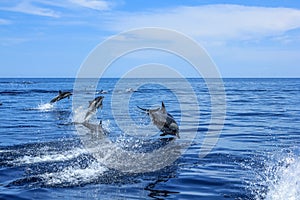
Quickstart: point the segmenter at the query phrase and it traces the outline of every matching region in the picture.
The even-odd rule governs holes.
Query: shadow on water
[[[178,169],[168,169],[168,172],[170,173],[160,173],[160,176],[157,176],[156,180],[149,184],[143,189],[150,192],[149,193],[148,196],[154,199],[161,200],[166,199],[164,198],[169,197],[173,194],[179,194],[179,192],[175,191],[168,190],[164,189],[157,189],[157,185],[161,183],[165,183],[172,178],[175,178],[176,176],[176,170]],[[168,167],[165,169],[161,171],[165,171],[167,168],[171,168],[173,167]],[[173,168],[176,168],[176,165],[174,165]]]

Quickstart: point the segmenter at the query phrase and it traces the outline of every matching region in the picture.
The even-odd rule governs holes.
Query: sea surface
[[[199,122],[185,119],[192,111],[182,110],[180,106],[194,103],[179,81],[172,79],[166,79],[160,82],[170,83],[178,86],[177,90],[171,90],[154,80],[148,80],[149,83],[136,88],[132,86],[135,79],[125,80],[125,88],[118,91],[115,87],[119,79],[104,79],[100,81],[95,92],[88,86],[89,80],[85,80],[86,86],[81,92],[95,96],[104,95],[103,107],[89,121],[97,126],[101,122],[106,134],[102,136],[112,145],[116,144],[127,151],[138,152],[143,155],[167,145],[175,140],[163,140],[159,132],[155,135],[150,135],[145,131],[137,131],[136,126],[128,126],[124,129],[118,127],[127,123],[126,118],[113,114],[113,110],[118,111],[123,105],[128,107],[129,116],[128,120],[133,121],[140,127],[153,125],[148,116],[136,107],[152,108],[159,107],[163,101],[167,110],[180,125],[180,137],[174,141],[180,145],[189,133],[196,128],[196,133],[186,150],[173,163],[151,172],[151,162],[149,162],[149,171],[139,172],[127,172],[113,168],[103,159],[98,159],[88,150],[81,138],[82,134],[91,134],[94,141],[103,139],[84,127],[77,128],[76,122],[86,114],[90,99],[82,99],[82,105],[78,111],[73,107],[72,98],[67,98],[53,104],[48,103],[57,95],[59,90],[72,92],[75,79],[43,79],[1,78],[0,86],[0,199],[195,199],[286,200],[300,200],[300,79],[224,79],[226,107],[226,116],[223,129],[215,146],[205,157],[198,157],[210,123],[211,113],[211,98],[205,81],[201,79],[188,79],[198,100],[200,111]],[[128,98],[128,104],[122,104],[117,107],[112,103],[113,99],[122,100]],[[95,147],[100,150],[107,148],[106,144]],[[128,158],[120,156],[120,164]],[[184,96],[183,100],[177,99],[179,93]],[[103,158],[119,155],[108,155],[104,153]],[[123,122],[118,123],[116,117]]]

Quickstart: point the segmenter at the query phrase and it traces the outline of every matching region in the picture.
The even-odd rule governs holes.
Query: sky
[[[148,1],[132,0],[0,0],[0,77],[76,77],[80,67],[94,48],[107,39],[116,34],[133,29],[147,27],[157,27],[171,29],[186,35],[195,41],[204,48],[217,67],[222,77],[300,77],[300,1],[290,0],[253,0],[249,1],[235,0],[228,1],[214,0],[154,0]],[[115,64],[116,66],[107,72],[107,77],[120,77],[124,71],[119,68],[127,65],[126,69],[151,62],[159,63],[163,60],[171,60],[161,64],[175,65],[180,70],[187,71],[187,76],[193,76],[194,72],[185,66],[187,64],[169,55],[157,55],[152,52],[144,53],[129,56]]]

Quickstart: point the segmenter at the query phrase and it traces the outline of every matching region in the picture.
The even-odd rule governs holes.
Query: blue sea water
[[[72,98],[62,100],[54,104],[47,103],[61,91],[73,91],[74,79],[1,79],[0,81],[0,141],[0,199],[254,199],[265,199],[270,200],[289,199],[293,200],[300,199],[300,79],[224,79],[227,110],[225,123],[217,144],[209,154],[203,158],[199,158],[199,152],[210,122],[211,112],[210,96],[204,80],[198,79],[188,79],[194,89],[200,105],[200,123],[190,124],[198,129],[196,136],[187,150],[172,164],[154,172],[136,173],[127,173],[112,169],[93,157],[85,148],[73,123],[75,114],[72,110]],[[126,82],[127,90],[118,91],[121,99],[123,94],[128,94],[130,98],[128,106],[131,118],[139,125],[147,125],[151,124],[148,116],[138,110],[135,106],[148,107],[159,106],[163,100],[168,111],[183,127],[186,121],[180,121],[183,112],[180,108],[180,104],[190,104],[188,93],[185,102],[179,102],[174,92],[160,85],[153,84],[157,80],[152,80],[150,84],[131,90],[131,83],[136,80],[131,79]],[[160,136],[151,137],[145,134],[145,140],[152,138],[146,145],[141,137],[137,139],[119,129],[112,114],[112,95],[117,79],[103,79],[97,87],[97,91],[105,90],[102,110],[97,112],[94,122],[102,121],[103,127],[108,131],[112,141],[124,148],[133,150],[137,148],[141,151],[150,151],[160,145]],[[176,80],[166,79],[165,81],[180,85]],[[181,134],[190,132],[188,128],[182,128]],[[134,127],[129,128],[128,132],[135,132]],[[84,88],[86,93],[90,93],[89,88]],[[85,104],[82,108],[88,107],[88,99]],[[176,139],[179,144],[184,138]],[[185,90],[178,87],[179,93]]]

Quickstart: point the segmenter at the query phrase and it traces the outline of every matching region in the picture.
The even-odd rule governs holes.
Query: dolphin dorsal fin
[[[166,113],[166,109],[164,104],[162,100],[162,104],[161,109],[163,113]]]
[[[59,94],[62,94],[62,92],[63,91],[59,90]]]

